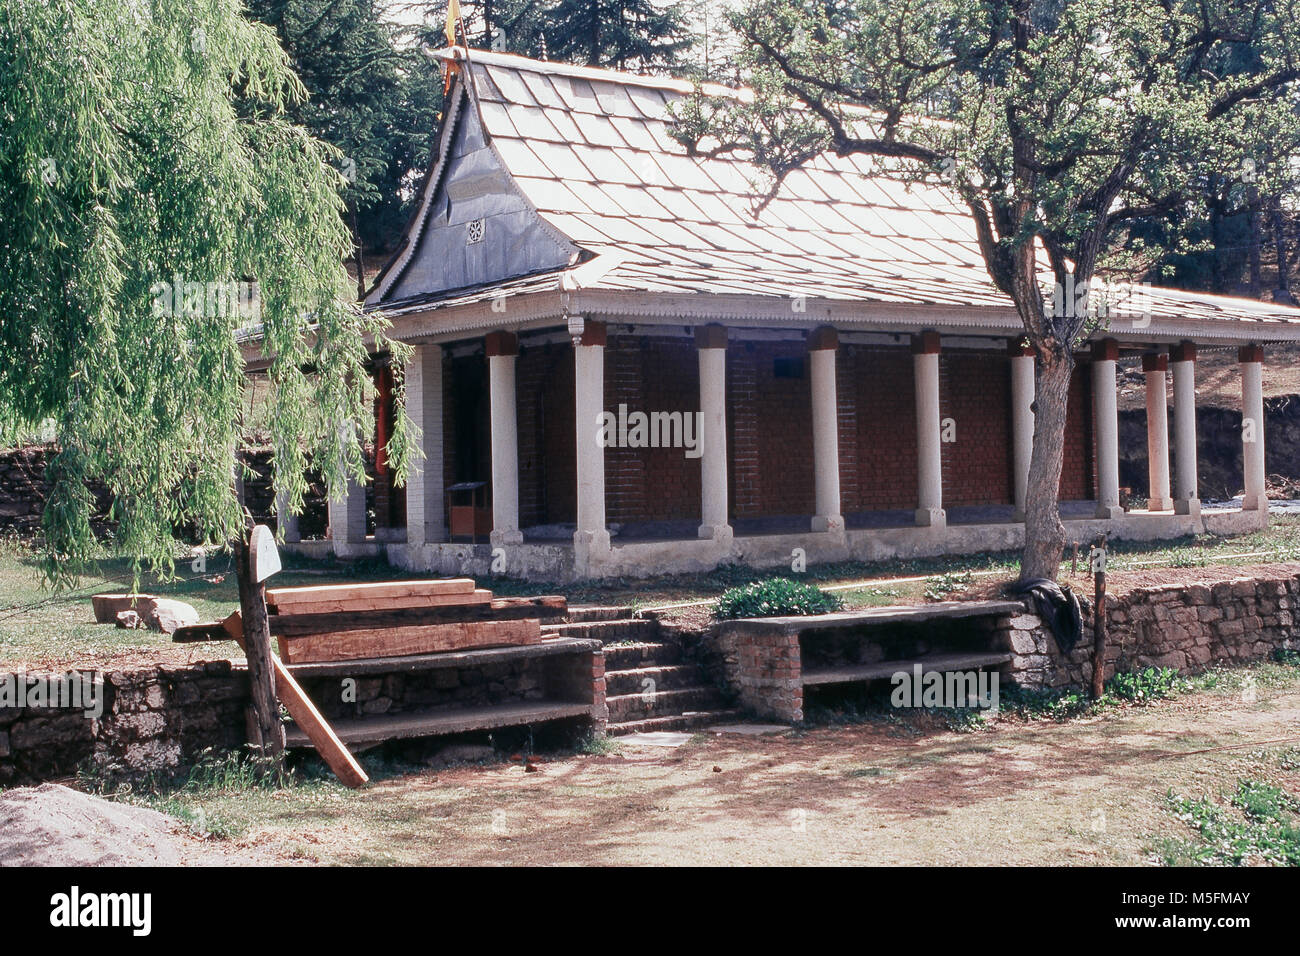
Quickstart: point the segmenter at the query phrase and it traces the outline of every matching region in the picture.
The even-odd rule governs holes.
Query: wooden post
[[[1103,533],[1097,541],[1092,554],[1092,568],[1094,575],[1095,604],[1092,696],[1096,699],[1100,699],[1104,692],[1104,672],[1106,637],[1106,537]]]
[[[275,691],[275,680],[264,581],[255,581],[250,541],[253,526],[250,518],[235,545],[237,578],[240,601],[245,654],[247,659],[253,712],[251,744],[261,750],[263,755],[279,760],[284,748],[284,733],[279,714],[279,706]]]

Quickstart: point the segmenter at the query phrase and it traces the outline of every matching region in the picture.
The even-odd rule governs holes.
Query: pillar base
[[[1162,498],[1164,499],[1150,498],[1147,503],[1147,510],[1150,512],[1157,512],[1170,511],[1174,509],[1174,504],[1172,498]]]
[[[494,530],[489,533],[489,542],[491,546],[496,547],[514,545],[518,545],[523,543],[523,536],[521,532],[517,530],[510,529],[501,531]]]
[[[703,540],[712,540],[720,544],[729,545],[733,539],[734,533],[732,526],[728,525],[701,525],[698,530],[698,537]]]
[[[1201,515],[1201,502],[1199,498],[1193,498],[1191,499],[1182,499],[1174,501],[1174,510],[1176,514],[1197,517]]]
[[[946,528],[946,512],[941,508],[920,508],[915,510],[915,522],[917,526],[935,528]]]
[[[824,516],[818,515],[811,518],[811,530],[814,532],[843,532],[845,529],[845,523],[843,517],[839,515]]]
[[[1124,509],[1118,505],[1113,505],[1099,504],[1096,515],[1098,518],[1107,519],[1115,519],[1122,518],[1125,514]]]
[[[1250,494],[1244,496],[1242,502],[1242,510],[1259,511],[1268,511],[1268,500],[1266,495],[1258,495]]]
[[[611,549],[611,538],[608,530],[590,531],[577,530],[574,534],[574,545],[576,549],[584,550],[589,553],[594,552],[608,553]]]
[[[1026,519],[1025,511],[1021,508],[1014,508],[1011,521],[1014,523],[1024,523]]]

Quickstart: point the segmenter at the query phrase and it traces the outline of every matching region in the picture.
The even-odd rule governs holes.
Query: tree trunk
[[[249,741],[266,756],[279,759],[284,745],[283,730],[275,688],[275,681],[264,582],[253,582],[249,544],[250,525],[236,543],[236,567],[245,647],[249,676],[256,739]]]
[[[359,229],[359,222],[357,210],[354,204],[351,213],[351,229],[354,243],[357,274],[358,299],[364,299],[366,291],[365,262],[363,244]]]
[[[1063,442],[1066,426],[1069,388],[1074,361],[1067,347],[1058,351],[1040,351],[1036,364],[1037,373],[1033,443],[1025,506],[1025,545],[1022,557],[1021,578],[1025,580],[1036,578],[1056,579],[1066,540],[1066,533],[1060,517],[1058,497],[1063,463]]]

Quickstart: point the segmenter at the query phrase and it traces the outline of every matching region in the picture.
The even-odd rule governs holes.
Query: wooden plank
[[[886,679],[897,673],[913,674],[913,665],[921,664],[923,673],[972,670],[982,667],[996,666],[1011,660],[1013,656],[1010,652],[989,652],[985,653],[960,653],[929,655],[908,660],[885,661],[869,664],[827,668],[816,668],[803,671],[802,683],[806,686]]]
[[[518,645],[386,658],[370,658],[288,665],[288,669],[297,679],[327,677],[357,677],[373,674],[417,673],[450,668],[460,668],[559,656],[584,656],[603,652],[601,642],[590,639],[561,637],[544,639],[538,644]]]
[[[591,714],[591,704],[563,702],[527,701],[511,704],[491,705],[428,713],[385,715],[335,721],[338,737],[352,745],[372,744],[392,739],[433,736],[524,725]],[[288,746],[298,747],[306,745],[305,735],[291,727],[286,734]]]
[[[325,598],[310,602],[300,602],[292,601],[283,606],[271,606],[273,616],[287,616],[311,614],[344,613],[375,610],[489,604],[493,599],[492,591],[484,589],[477,589],[467,593],[460,592],[440,595],[415,595],[400,597],[353,597]]]
[[[391,598],[453,594],[472,594],[476,585],[471,578],[358,583],[338,585],[327,585],[269,589],[267,593],[267,601],[280,608],[322,600],[365,597],[374,598]]]
[[[179,627],[172,635],[173,642],[181,643],[222,641],[232,639],[223,622],[209,622]]]
[[[356,788],[368,783],[368,776],[331,727],[279,659],[274,659],[277,694],[294,721],[295,725],[306,737],[342,783],[349,787]]]
[[[337,777],[347,786],[355,788],[367,783],[369,778],[281,661],[272,656],[277,696],[295,722],[297,733],[314,747]],[[242,614],[237,610],[222,623],[228,634],[243,647]]]
[[[285,662],[291,664],[384,657],[394,657],[475,648],[535,644],[542,640],[539,622],[535,618],[522,620],[473,622],[394,628],[341,631],[291,637],[284,640]]]
[[[476,622],[520,620],[525,618],[558,617],[566,613],[567,607],[564,597],[552,596],[539,598],[495,599],[487,603],[369,610],[333,614],[311,613],[273,616],[270,621],[272,634],[293,638],[302,635],[311,635],[340,631],[370,630]]]

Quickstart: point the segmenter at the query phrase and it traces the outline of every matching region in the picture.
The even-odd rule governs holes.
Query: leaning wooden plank
[[[284,638],[282,645],[285,664],[292,664],[403,656],[487,647],[526,645],[542,642],[540,625],[536,618],[512,621],[470,622],[426,626],[342,631]]]
[[[330,769],[346,786],[357,788],[368,782],[367,775],[280,660],[273,657],[276,693],[297,726],[307,737]],[[243,648],[242,618],[237,610],[222,623],[227,632]]]
[[[368,782],[367,775],[280,660],[274,659],[277,695],[293,719],[297,728],[304,733],[329,767],[346,786],[357,788]]]
[[[476,586],[472,579],[464,578],[360,583],[268,589],[267,594],[268,603],[280,608],[322,600],[366,597],[378,599],[383,598],[456,594],[472,594]]]
[[[349,630],[369,630],[482,621],[504,621],[531,618],[556,618],[566,613],[563,597],[539,598],[495,599],[488,603],[427,607],[372,610],[338,613],[279,614],[271,616],[269,623],[272,635],[293,636]]]
[[[484,589],[477,589],[472,591],[440,595],[414,595],[402,597],[379,597],[365,596],[349,598],[325,598],[309,602],[290,601],[284,605],[268,605],[273,616],[288,616],[306,614],[341,613],[391,609],[488,604],[493,600],[492,591]]]

